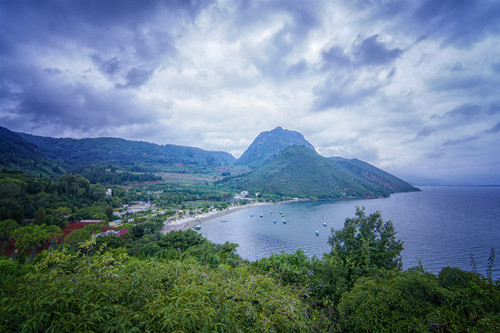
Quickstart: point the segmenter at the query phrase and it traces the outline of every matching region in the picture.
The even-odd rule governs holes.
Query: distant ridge
[[[161,145],[140,141],[133,141],[117,138],[106,137],[77,139],[44,137],[21,133],[16,133],[22,138],[36,145],[43,154],[52,159],[61,160],[73,166],[86,166],[98,163],[107,163],[119,166],[130,171],[146,171],[151,172],[170,170],[176,170],[181,171],[187,168],[195,169],[202,172],[206,170],[233,164],[236,159],[228,153],[207,151],[199,148],[167,144]]]
[[[53,174],[62,173],[65,167],[64,164],[50,159],[42,153],[36,145],[26,140],[20,135],[5,128],[0,126],[0,168],[22,171],[28,174],[48,176]]]
[[[331,157],[330,159],[347,173],[355,175],[363,178],[369,182],[385,188],[392,192],[403,192],[412,191],[413,186],[407,182],[393,175],[359,159],[347,159],[339,157]]]
[[[237,161],[236,164],[248,166],[255,169],[261,166],[270,160],[274,156],[285,149],[293,145],[304,146],[314,151],[315,149],[304,137],[301,133],[294,131],[284,129],[278,126],[272,130],[263,132],[258,135],[252,143]]]
[[[216,182],[229,189],[239,191],[244,190],[293,197],[326,199],[343,198],[370,198],[390,195],[391,193],[419,190],[406,182],[363,161],[338,157],[327,158],[318,154],[310,143],[299,132],[287,130],[280,127],[259,134],[238,161],[229,153],[206,151],[198,148],[172,145],[160,145],[139,141],[132,141],[116,138],[94,138],[78,139],[45,137],[13,132],[0,126],[0,167],[35,174],[53,177],[69,171],[93,165],[112,165],[124,171],[145,172],[214,173],[229,170],[234,172],[225,171],[228,177]]]
[[[363,198],[386,197],[392,193],[414,191],[419,190],[402,180],[362,161],[332,159],[321,156],[314,151],[304,146],[290,146],[273,157],[264,165],[247,175],[225,180],[227,184],[242,190],[293,197],[323,199],[352,198]]]

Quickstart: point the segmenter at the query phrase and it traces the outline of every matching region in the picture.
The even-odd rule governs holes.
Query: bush
[[[340,317],[339,326],[343,332],[386,332],[435,331],[447,323],[438,314],[438,308],[444,300],[444,290],[440,288],[436,276],[416,270],[411,270],[406,272],[392,271],[380,271],[379,276],[371,277],[363,277],[358,280],[351,291],[344,293],[341,297],[338,307]]]

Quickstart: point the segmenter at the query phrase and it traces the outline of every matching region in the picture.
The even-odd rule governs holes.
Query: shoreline
[[[241,210],[257,206],[270,205],[274,203],[256,203],[252,204],[237,206],[230,207],[222,211],[213,212],[193,217],[185,218],[170,222],[163,227],[160,232],[164,234],[168,233],[172,231],[183,231],[194,228],[195,226],[200,225],[209,220],[215,219]]]

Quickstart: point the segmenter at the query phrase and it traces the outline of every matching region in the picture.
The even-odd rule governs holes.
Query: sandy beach
[[[255,204],[250,204],[238,206],[232,206],[222,211],[212,212],[206,214],[198,215],[194,217],[190,217],[168,222],[165,227],[161,228],[161,232],[165,234],[172,231],[187,230],[192,228],[198,225],[200,225],[209,220],[221,217],[237,211],[253,207],[264,205],[269,205],[272,203],[253,203]]]

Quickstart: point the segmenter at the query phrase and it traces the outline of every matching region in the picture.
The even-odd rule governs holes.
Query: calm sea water
[[[320,257],[331,249],[327,242],[332,229],[342,229],[345,218],[354,216],[356,205],[365,206],[367,214],[380,209],[384,221],[391,220],[397,232],[397,237],[403,241],[405,249],[402,254],[405,269],[416,266],[419,258],[428,272],[437,273],[445,266],[457,267],[466,270],[471,270],[470,255],[474,255],[479,273],[485,274],[491,247],[497,251],[497,263],[493,271],[495,279],[500,278],[500,187],[442,187],[426,186],[421,188],[421,192],[402,193],[394,194],[389,198],[362,200],[299,202],[266,205],[248,208],[223,217],[224,222],[219,218],[204,223],[200,232],[211,241],[218,243],[231,242],[239,244],[238,252],[242,257],[252,261],[283,251],[291,254],[300,248],[309,256],[315,255]]]

